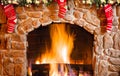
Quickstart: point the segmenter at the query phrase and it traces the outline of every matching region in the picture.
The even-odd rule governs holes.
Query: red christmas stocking
[[[59,6],[59,11],[58,15],[60,18],[64,18],[64,17],[66,13],[67,4],[66,6],[66,0],[56,0],[54,1],[58,1],[57,2]]]
[[[8,19],[7,23],[8,27],[7,32],[9,33],[13,33],[15,27],[16,21],[16,15],[13,5],[9,4],[9,5],[4,6],[4,8],[6,16]]]
[[[111,32],[112,28],[113,15],[112,7],[111,4],[108,4],[104,6],[105,13],[107,20],[107,27],[106,28],[107,32]]]

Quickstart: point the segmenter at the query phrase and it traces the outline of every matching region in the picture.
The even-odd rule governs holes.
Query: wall
[[[114,19],[113,28],[111,33],[107,33],[105,30],[106,23],[105,16],[103,10],[103,9],[96,10],[96,8],[85,5],[80,4],[77,2],[75,2],[75,7],[73,3],[72,6],[67,6],[71,8],[67,11],[65,18],[60,18],[57,16],[58,12],[58,5],[54,3],[48,6],[48,7],[42,4],[38,5],[38,6],[22,7],[18,6],[15,8],[17,13],[18,21],[15,28],[15,32],[11,34],[6,33],[6,23],[3,21],[1,28],[0,41],[0,76],[26,76],[27,70],[27,61],[26,54],[28,45],[27,38],[28,33],[34,30],[40,26],[45,26],[52,23],[62,23],[60,22],[74,24],[81,26],[79,27],[82,27],[89,32],[94,35],[93,60],[94,76],[119,76],[120,68],[120,37],[119,39],[120,33],[120,26],[119,21],[120,23],[120,18],[116,19],[118,18],[116,16],[120,17],[120,6],[117,7],[117,13],[118,14],[114,15]]]

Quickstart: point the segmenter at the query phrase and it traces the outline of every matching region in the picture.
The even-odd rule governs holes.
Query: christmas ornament
[[[14,8],[12,4],[11,4],[4,6],[5,14],[7,18],[7,25],[8,27],[7,32],[9,33],[13,33],[15,27],[16,21],[16,14]]]
[[[113,15],[113,12],[111,4],[106,4],[104,7],[105,13],[107,20],[107,24],[106,28],[107,32],[111,32],[112,28]]]
[[[57,2],[59,6],[59,11],[58,15],[60,18],[64,18],[64,17],[66,13],[67,7],[66,0],[57,0]]]

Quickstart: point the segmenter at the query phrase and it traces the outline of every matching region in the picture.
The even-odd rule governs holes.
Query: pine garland
[[[29,4],[36,4],[37,5],[41,3],[48,4],[49,4],[54,0],[0,0],[0,2],[2,5],[13,4],[22,5],[20,6],[25,6]]]
[[[48,5],[49,4],[53,1],[56,1],[54,0],[0,0],[0,3],[3,5],[11,4],[15,4],[23,6],[25,6],[29,4],[34,4],[39,5],[37,4],[43,3]],[[87,0],[82,0],[83,4],[85,3],[86,4],[92,4],[90,5],[95,4],[96,4],[97,8],[98,7],[104,4],[111,4],[115,3],[115,1],[117,2],[116,3],[120,5],[120,0]]]

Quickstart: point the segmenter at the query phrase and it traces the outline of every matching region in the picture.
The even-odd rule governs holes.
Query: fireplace
[[[33,6],[29,7],[15,6],[18,21],[15,28],[15,32],[10,34],[6,33],[6,21],[0,22],[1,26],[0,37],[0,76],[27,76],[27,67],[29,66],[28,61],[30,60],[26,57],[29,56],[29,53],[27,53],[29,47],[28,38],[27,36],[31,33],[40,28],[44,26],[48,28],[50,24],[59,23],[72,24],[72,26],[77,25],[74,27],[78,27],[83,29],[93,35],[94,39],[92,42],[93,42],[92,58],[92,63],[93,75],[96,76],[119,76],[120,70],[120,37],[119,39],[120,33],[120,23],[119,25],[120,19],[116,17],[120,17],[120,12],[119,14],[120,8],[118,5],[116,8],[116,14],[114,15],[114,19],[113,28],[110,34],[105,31],[106,22],[104,13],[103,9],[101,7],[99,10],[94,7],[95,6],[89,7],[89,5],[85,5],[78,2],[76,2],[80,0],[76,0],[67,5],[71,8],[67,10],[67,12],[64,18],[59,18],[58,15],[58,5],[54,3],[51,3],[48,7],[43,4],[41,4],[37,6],[31,5]],[[49,66],[47,63],[46,66]],[[72,63],[71,66],[73,66]],[[72,0],[68,0],[70,1]],[[71,5],[72,3],[72,7]]]
[[[63,24],[58,23],[60,24],[56,23],[58,24],[51,24],[47,26],[42,26],[33,31],[29,33],[27,37],[28,39],[28,43],[29,45],[27,53],[29,62],[29,68],[31,68],[33,75],[33,76],[52,76],[48,74],[51,72],[49,72],[50,70],[51,69],[49,64],[54,64],[54,67],[57,62],[57,69],[61,69],[61,65],[67,68],[70,73],[67,74],[73,74],[69,71],[73,69],[77,71],[77,75],[76,73],[75,76],[79,76],[80,75],[80,71],[82,72],[81,75],[86,74],[93,75],[92,63],[93,51],[93,44],[94,36],[85,30],[81,27],[77,25],[69,24],[61,23]],[[42,62],[42,58],[41,56],[47,52],[48,50],[49,52],[50,53],[46,55],[47,56],[46,61],[44,60]],[[56,49],[53,56],[54,58],[49,58],[49,54],[53,52],[51,52],[55,49]],[[61,46],[61,44],[67,46],[68,49],[66,51],[68,51],[69,52],[65,52],[65,50],[61,50],[64,49],[64,46]],[[74,37],[72,41],[74,42],[69,42],[69,41],[71,34]],[[68,58],[66,58],[69,53],[71,51],[70,55]],[[62,58],[61,55],[63,56],[63,60],[60,58]],[[54,48],[51,50],[50,50],[53,46]],[[45,74],[46,75],[44,75],[44,71],[46,71]],[[52,36],[51,33],[51,29],[52,31]],[[66,41],[66,37],[67,37],[67,41]],[[56,53],[58,53],[56,57]],[[63,25],[65,27],[63,28]],[[66,34],[66,35],[64,34],[65,32]],[[57,44],[57,46],[54,45]],[[54,59],[54,61],[51,60]],[[62,34],[59,33],[61,32]],[[72,43],[73,45],[70,44]],[[71,48],[71,50],[70,49],[68,48]],[[55,37],[54,35],[55,33]],[[60,40],[60,44],[59,42]],[[64,42],[68,42],[66,43]],[[44,57],[45,60],[45,56]],[[73,73],[75,73],[74,71]],[[58,37],[60,38],[57,38]],[[64,60],[66,61],[63,61]]]

